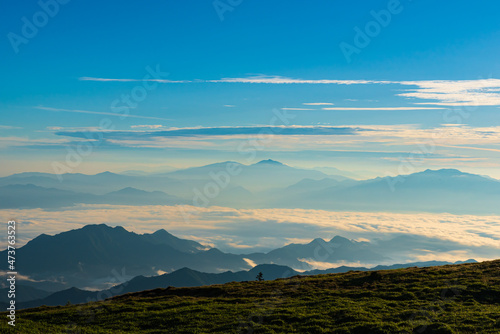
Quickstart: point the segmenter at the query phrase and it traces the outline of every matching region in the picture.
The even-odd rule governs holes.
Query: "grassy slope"
[[[282,279],[273,281],[233,283],[196,288],[181,288],[159,289],[124,295],[102,302],[61,307],[42,307],[18,312],[17,331],[23,333],[231,333],[468,333],[500,333],[500,260],[488,262],[425,268],[413,268],[371,272],[353,272]],[[0,332],[7,332],[6,320],[0,323]]]

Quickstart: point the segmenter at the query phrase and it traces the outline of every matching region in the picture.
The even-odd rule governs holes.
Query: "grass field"
[[[423,268],[414,268],[369,272],[351,272],[347,273],[297,277],[271,281],[233,283],[195,288],[172,288],[151,290],[119,296],[102,302],[56,307],[47,307],[18,311],[15,331],[7,325],[6,314],[2,312],[1,332],[45,333],[500,333],[500,260],[479,263]]]

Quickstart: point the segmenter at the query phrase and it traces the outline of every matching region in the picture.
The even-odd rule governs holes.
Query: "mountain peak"
[[[266,159],[268,160],[262,160],[259,162],[254,165],[269,165],[284,166],[284,164],[280,162],[270,159]]]
[[[447,168],[443,168],[445,169],[439,169],[435,170],[431,169],[428,169],[422,172],[416,174],[432,175],[451,176],[470,175],[472,174],[466,173],[465,173],[457,169]]]
[[[335,236],[328,242],[332,243],[336,243],[347,244],[352,242],[348,239],[344,237],[340,236]]]
[[[149,192],[135,188],[131,187],[127,187],[119,190],[108,193],[109,194],[146,194]]]
[[[79,230],[86,231],[84,230],[105,231],[117,231],[131,233],[121,226],[119,226],[113,227],[103,223],[100,224],[92,224],[86,225],[79,229],[72,230],[69,232],[73,231],[77,231]]]
[[[325,240],[321,238],[316,238],[309,243],[310,244],[314,244],[318,243],[323,244],[325,243]]]
[[[173,236],[173,235],[169,233],[169,232],[164,229],[160,229],[151,234],[153,235],[160,236]]]
[[[110,176],[119,175],[109,171],[104,171],[106,172],[102,172],[94,175],[99,176]]]

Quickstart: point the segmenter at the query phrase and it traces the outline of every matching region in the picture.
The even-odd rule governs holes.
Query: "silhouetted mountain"
[[[264,279],[271,280],[278,278],[283,278],[292,276],[300,273],[288,267],[279,265],[268,264],[259,265],[247,271],[241,271],[235,272],[229,271],[222,273],[205,273],[187,268],[182,268],[171,273],[158,276],[149,277],[139,276],[112,289],[115,291],[120,291],[120,294],[158,288],[171,286],[180,287],[190,287],[217,284],[222,284],[233,281],[248,281],[255,280],[258,273],[262,271]]]
[[[189,253],[196,253],[201,251],[210,249],[210,247],[204,246],[194,241],[185,239],[181,239],[176,237],[165,230],[161,229],[151,234],[145,234],[141,235],[143,239],[151,243],[156,244],[160,244],[167,245],[179,251]]]
[[[19,309],[36,307],[44,305],[47,306],[57,306],[69,304],[76,304],[94,301],[97,301],[98,296],[97,292],[93,291],[82,290],[74,287],[68,289],[56,292],[44,298],[23,302],[19,302],[17,305]]]
[[[305,272],[309,275],[324,274],[337,273],[341,273],[349,271],[375,271],[380,270],[399,269],[413,267],[427,267],[454,264],[472,263],[476,263],[477,261],[473,259],[470,259],[465,261],[457,261],[455,262],[437,261],[415,262],[402,264],[384,265],[378,265],[374,267],[369,268],[363,267],[357,267],[343,266],[321,270],[312,270]]]
[[[342,273],[350,271],[373,271],[391,269],[397,269],[413,267],[426,267],[452,264],[471,263],[477,262],[473,259],[465,261],[458,261],[454,263],[435,261],[400,264],[385,266],[377,266],[372,268],[343,266],[324,270],[314,270],[302,272],[298,272],[286,266],[270,264],[259,265],[247,271],[243,271],[233,272],[229,271],[217,274],[211,273],[205,273],[187,268],[182,268],[171,273],[158,276],[147,277],[143,276],[137,276],[126,282],[109,289],[100,291],[88,291],[75,288],[68,289],[54,293],[44,298],[27,302],[22,302],[17,305],[19,309],[44,305],[50,306],[63,305],[69,302],[75,304],[99,300],[122,294],[162,288],[175,287],[193,287],[218,284],[223,284],[231,282],[239,282],[256,280],[257,274],[261,272],[265,280],[272,280],[280,278],[286,278],[298,275],[311,275],[337,273]]]
[[[68,231],[52,236],[43,234],[32,240],[16,251],[17,261],[22,264],[22,273],[38,280],[58,279],[64,277],[68,285],[83,286],[90,286],[100,280],[112,281],[112,271],[124,272],[127,278],[141,274],[151,275],[160,270],[167,272],[188,266],[194,269],[210,272],[218,272],[231,269],[241,270],[250,267],[240,256],[221,252],[216,249],[209,249],[193,241],[176,238],[165,231],[159,231],[153,234],[140,235],[135,233],[126,231],[123,227],[111,227],[102,225],[88,225],[80,229]],[[6,263],[1,263],[0,268],[6,270]],[[6,258],[6,250],[0,253]]]
[[[30,286],[19,284],[18,280],[16,283],[15,298],[16,302],[24,302],[44,298],[52,294],[52,292],[47,291],[35,288]],[[7,303],[11,300],[8,297],[8,292],[10,289],[9,287],[0,288],[0,303]]]

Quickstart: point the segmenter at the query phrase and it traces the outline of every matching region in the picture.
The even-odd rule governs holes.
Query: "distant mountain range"
[[[102,195],[90,194],[52,188],[46,188],[31,184],[17,184],[0,187],[0,209],[16,208],[20,209],[39,208],[53,209],[72,206],[76,204],[103,204],[126,205],[168,205],[187,204],[188,201],[160,191],[149,192],[129,187],[125,188]]]
[[[500,214],[500,207],[496,203],[500,203],[500,181],[487,177],[462,172],[455,169],[442,169],[440,170],[430,170],[403,176],[378,178],[369,180],[329,186],[297,195],[285,196],[275,205],[280,206],[293,207],[297,204],[307,208],[333,210],[378,211],[400,212],[409,211],[446,212],[460,214]]]
[[[46,208],[55,209],[74,205],[78,203],[96,204],[147,205],[168,205],[185,204],[203,206],[217,205],[238,208],[293,208],[354,211],[425,212],[445,212],[457,214],[500,214],[500,181],[488,177],[466,173],[453,169],[429,170],[412,174],[358,181],[339,175],[327,175],[319,171],[294,168],[272,160],[265,160],[255,164],[245,165],[235,162],[223,162],[200,167],[189,168],[161,174],[142,174],[124,175],[107,172],[94,175],[74,174],[22,173],[0,178],[0,208]],[[205,196],[206,188],[217,187],[217,196]]]

